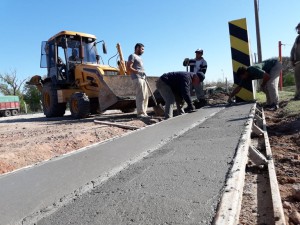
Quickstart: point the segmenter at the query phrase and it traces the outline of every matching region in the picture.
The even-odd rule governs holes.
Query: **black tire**
[[[18,110],[12,110],[12,116],[17,116],[18,114]]]
[[[135,108],[125,108],[120,110],[124,113],[131,113],[135,111]]]
[[[3,114],[5,118],[6,117],[12,116],[11,115],[11,111],[9,110],[5,110]]]
[[[87,117],[90,113],[90,102],[88,97],[85,93],[77,92],[75,93],[73,93],[70,99],[69,105],[70,107],[71,114],[73,118],[78,119]]]
[[[66,107],[66,103],[58,103],[57,89],[54,86],[51,82],[47,82],[49,83],[44,84],[42,92],[42,102],[44,114],[49,118],[50,117],[62,117],[65,113]]]

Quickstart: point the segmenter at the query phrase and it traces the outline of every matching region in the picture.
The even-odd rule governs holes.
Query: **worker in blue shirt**
[[[173,106],[176,102],[177,110],[179,115],[184,113],[184,111],[181,104],[183,99],[187,104],[186,112],[190,113],[196,111],[192,103],[191,96],[191,88],[192,84],[195,85],[199,85],[200,79],[197,73],[189,72],[184,72],[178,71],[180,72],[171,72],[163,74],[158,80],[156,85],[157,89],[163,98],[165,102],[165,119],[172,118],[173,116]]]

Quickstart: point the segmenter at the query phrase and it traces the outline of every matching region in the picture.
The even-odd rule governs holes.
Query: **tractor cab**
[[[96,36],[88,34],[78,32],[66,31],[62,31],[52,37],[47,41],[42,42],[41,51],[41,57],[40,68],[47,68],[47,77],[51,78],[52,82],[57,83],[64,83],[69,84],[74,82],[75,77],[74,72],[76,65],[81,64],[99,64],[100,57],[98,54],[96,46],[98,42],[96,42]],[[99,41],[104,43],[102,43],[103,53],[106,54],[106,49],[104,41]]]

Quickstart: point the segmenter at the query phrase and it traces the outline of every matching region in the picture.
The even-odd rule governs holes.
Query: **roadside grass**
[[[287,104],[281,104],[284,105],[283,112],[286,116],[293,116],[300,115],[300,103],[299,99],[298,101],[293,100],[295,90],[295,86],[291,86],[287,87],[283,87],[283,91],[279,91],[279,96],[280,102],[283,102]],[[256,99],[258,103],[265,103],[266,99],[265,94],[262,92],[257,92],[256,95]]]

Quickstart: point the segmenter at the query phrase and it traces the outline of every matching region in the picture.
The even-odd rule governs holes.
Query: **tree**
[[[41,109],[41,103],[40,101],[41,97],[41,93],[36,87],[36,86],[26,84],[24,88],[24,93],[23,98],[24,96],[24,100],[29,106],[29,111],[34,112],[40,111]]]
[[[0,73],[0,82],[1,80],[0,87],[0,92],[5,95],[17,95],[21,97],[22,94],[21,89],[22,86],[26,80],[27,79],[21,80],[20,81],[17,77],[17,73],[15,69],[8,73],[3,73],[5,74]]]

